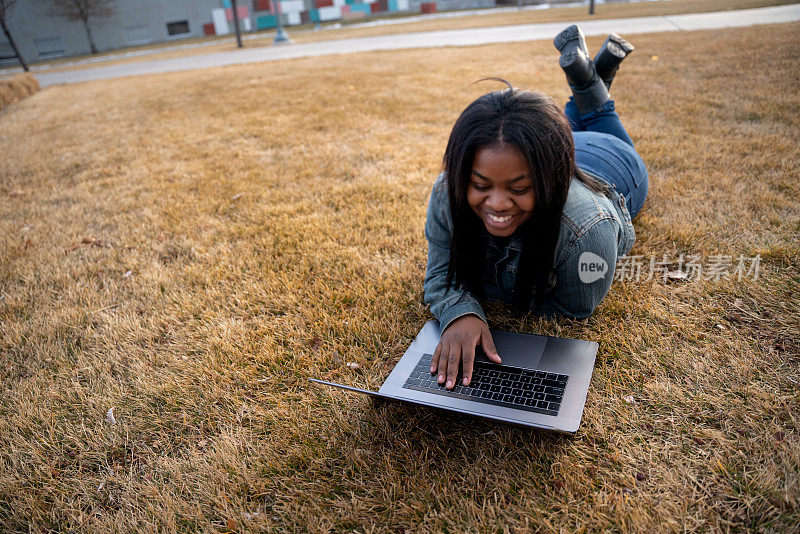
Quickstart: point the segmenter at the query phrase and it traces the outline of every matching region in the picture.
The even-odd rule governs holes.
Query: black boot
[[[594,58],[594,63],[597,74],[602,78],[607,88],[609,89],[621,62],[635,47],[630,43],[620,36],[616,34],[610,34]]]
[[[582,30],[577,25],[572,25],[558,34],[554,40],[554,45],[561,53],[559,63],[566,76],[573,93],[574,100],[581,115],[600,109],[610,98],[607,88],[601,77],[597,73],[595,67],[589,56]]]

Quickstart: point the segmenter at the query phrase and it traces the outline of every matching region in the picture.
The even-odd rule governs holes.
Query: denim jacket
[[[587,318],[609,291],[617,259],[629,251],[635,240],[634,230],[624,197],[612,187],[607,196],[590,191],[580,180],[573,178],[562,214],[553,267],[544,295],[536,307],[531,300],[531,309],[534,313],[550,317],[560,315],[577,318]],[[424,233],[428,242],[428,258],[424,287],[425,299],[444,330],[455,319],[468,314],[473,314],[486,321],[480,302],[469,291],[446,286],[453,223],[450,211],[446,181],[443,174],[437,178],[430,197]],[[493,237],[483,228],[482,235],[475,237],[484,241],[487,259],[483,270],[484,292],[487,298],[511,303],[521,251],[521,238],[515,234],[507,238]]]

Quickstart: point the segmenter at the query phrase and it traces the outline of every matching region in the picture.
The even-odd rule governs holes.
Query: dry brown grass
[[[514,11],[465,17],[433,19],[410,22],[394,26],[355,28],[344,27],[336,31],[337,38],[347,38],[424,31],[477,28],[482,27],[569,21],[600,19],[657,16],[745,9],[797,3],[793,0],[666,0],[641,2],[597,4],[594,15],[589,16],[587,6],[571,7],[556,7],[546,10],[534,10]],[[330,39],[320,32],[310,32],[298,37],[298,41]]]
[[[8,531],[44,530],[500,531],[662,531],[791,530],[799,528],[800,477],[798,256],[800,95],[797,84],[798,24],[746,29],[639,36],[614,85],[619,110],[651,171],[651,194],[637,222],[636,254],[762,254],[764,271],[756,282],[618,283],[588,322],[512,317],[495,308],[490,315],[494,327],[598,340],[600,351],[581,429],[574,439],[402,406],[373,406],[364,398],[308,384],[309,375],[377,388],[429,314],[420,301],[426,246],[422,233],[426,202],[452,122],[463,107],[489,86],[465,87],[480,76],[499,75],[564,100],[567,93],[554,48],[547,42],[378,53],[305,59],[47,88],[0,115],[0,524]],[[105,422],[114,406],[117,425]]]
[[[797,0],[665,0],[614,4],[597,4],[594,16],[589,17],[586,6],[554,8],[540,11],[517,11],[452,18],[433,18],[421,21],[409,21],[401,24],[369,27],[355,27],[345,24],[339,28],[333,28],[323,25],[324,31],[313,31],[312,26],[288,27],[293,42],[300,44],[330,40],[400,34],[401,33],[462,29],[510,25],[582,20],[652,16],[745,9],[795,3]],[[218,36],[180,41],[187,44],[205,40],[218,41],[206,46],[182,50],[166,50],[135,57],[112,59],[102,62],[103,66],[176,58],[237,50],[235,42],[228,38]],[[262,37],[244,41],[244,48],[257,48],[272,46],[275,32],[263,32]],[[99,65],[58,65],[71,62],[77,58],[65,58],[61,60],[46,60],[47,64],[54,66],[48,72],[79,69]],[[155,49],[172,45],[176,43],[159,43],[109,52],[105,55],[112,55],[130,50]]]
[[[0,80],[0,111],[11,104],[39,91],[40,87],[36,78],[30,73],[25,73],[16,75],[6,80]]]

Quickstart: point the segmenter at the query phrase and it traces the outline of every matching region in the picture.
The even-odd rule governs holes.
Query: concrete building
[[[221,0],[117,0],[112,3],[116,13],[108,18],[90,18],[89,22],[93,38],[99,51],[204,35],[203,24],[210,23],[212,9],[221,7]],[[30,62],[65,56],[71,56],[91,53],[88,37],[82,21],[70,21],[55,14],[49,2],[41,0],[18,0],[7,21],[10,31],[23,57]],[[0,57],[14,54],[5,35],[0,30]],[[16,59],[4,61],[8,63],[15,63]]]
[[[99,52],[127,47],[210,35],[231,33],[233,16],[230,0],[113,0],[114,14],[108,17],[89,18],[89,23],[94,41]],[[83,21],[70,21],[56,14],[48,0],[18,0],[6,22],[19,50],[27,62],[33,63],[53,58],[91,54],[91,48]],[[429,12],[494,6],[497,0],[281,0],[279,6],[282,23],[286,26],[340,20],[357,20],[388,12]],[[271,29],[276,26],[275,7],[273,0],[238,0],[242,31]],[[13,56],[13,51],[4,33],[0,30],[0,58]],[[0,66],[17,65],[16,57],[8,59],[0,59]]]

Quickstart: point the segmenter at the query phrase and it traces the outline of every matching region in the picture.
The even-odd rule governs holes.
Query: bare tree
[[[116,12],[112,4],[116,0],[50,0],[57,14],[72,21],[82,21],[84,25],[90,45],[92,54],[96,54],[98,51],[92,36],[89,21],[90,18],[98,18],[107,17],[112,15]]]
[[[9,18],[11,10],[17,0],[0,0],[0,24],[11,46],[25,71],[29,71],[28,65],[27,65],[18,49],[14,40],[7,26],[7,18]]]

